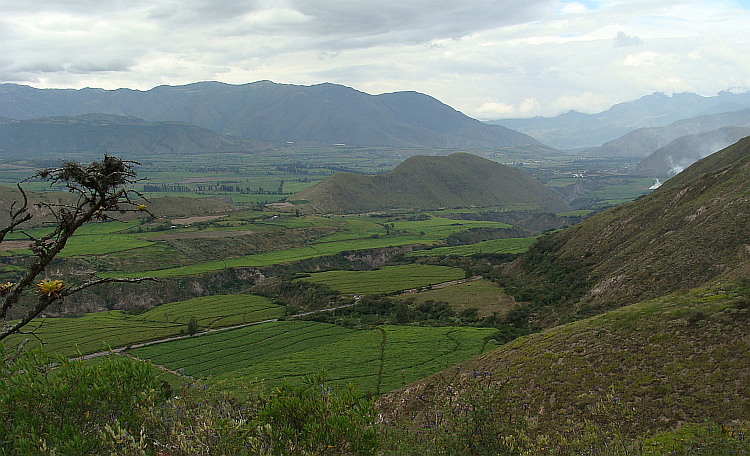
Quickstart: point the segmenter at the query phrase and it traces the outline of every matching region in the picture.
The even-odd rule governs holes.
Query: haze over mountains
[[[680,120],[701,116],[741,110],[750,107],[750,93],[720,92],[716,97],[705,97],[691,93],[684,93],[668,96],[662,93],[655,93],[633,101],[618,104],[603,112],[595,114],[585,114],[574,111],[552,118],[537,117],[525,119],[506,119],[488,122],[492,124],[502,125],[527,134],[548,145],[561,150],[577,150],[598,146],[639,128],[658,127],[666,126]],[[712,129],[729,125],[716,125]],[[693,131],[686,134],[699,132]]]
[[[537,140],[504,127],[487,125],[463,114],[429,96],[414,92],[398,92],[373,96],[344,86],[327,83],[310,86],[276,84],[268,80],[240,85],[233,85],[215,82],[202,82],[180,86],[160,86],[147,91],[120,89],[110,91],[101,89],[39,89],[13,84],[0,84],[0,116],[15,119],[29,119],[99,113],[132,116],[151,121],[174,121],[185,122],[220,133],[264,141],[408,147],[463,148],[503,147],[539,144]]]
[[[106,152],[114,155],[169,154],[173,155],[215,153],[250,152],[275,147],[266,142],[220,134],[210,130],[182,122],[148,122],[142,119],[108,114],[87,114],[73,117],[59,117],[25,120],[0,119],[0,157],[53,158],[86,152],[91,152],[101,155]]]

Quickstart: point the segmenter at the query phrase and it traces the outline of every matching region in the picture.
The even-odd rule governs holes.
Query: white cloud
[[[251,0],[228,2],[213,0],[131,0],[125,3],[96,0],[0,0],[0,38],[4,44],[0,62],[0,82],[26,83],[39,87],[127,87],[145,89],[161,84],[179,84],[203,80],[243,83],[263,79],[299,84],[312,84],[327,81],[344,84],[372,93],[401,90],[416,90],[433,96],[470,115],[482,118],[560,114],[571,109],[592,112],[659,90],[670,92],[688,89],[708,96],[725,89],[750,89],[750,64],[745,56],[750,46],[750,12],[726,1],[688,0],[589,0],[565,1],[463,0]]]

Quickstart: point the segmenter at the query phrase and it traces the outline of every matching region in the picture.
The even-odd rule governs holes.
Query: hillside
[[[750,317],[748,289],[739,287],[740,293],[726,288],[705,288],[675,294],[621,308],[605,314],[520,338],[461,364],[459,374],[452,369],[388,394],[379,400],[378,407],[389,421],[398,416],[418,416],[437,411],[428,405],[445,403],[449,387],[463,389],[451,395],[470,394],[471,383],[483,382],[486,372],[494,374],[491,379],[507,382],[497,401],[509,409],[509,416],[526,418],[531,434],[538,432],[554,437],[558,431],[572,440],[555,442],[553,446],[571,444],[587,423],[603,435],[615,428],[629,438],[642,437],[689,423],[729,423],[750,418]]]
[[[580,149],[598,146],[638,128],[661,127],[680,120],[700,116],[740,110],[750,107],[750,93],[720,92],[716,97],[704,97],[691,93],[674,94],[670,96],[658,92],[629,102],[617,104],[602,113],[588,114],[573,111],[551,118],[538,117],[523,119],[503,119],[487,123],[502,125],[527,134],[557,149]]]
[[[270,143],[219,134],[207,129],[180,122],[148,122],[138,118],[99,114],[90,114],[72,117],[58,117],[24,120],[0,119],[0,157],[61,158],[70,154],[93,153],[100,155],[105,152],[116,155],[125,156],[152,154],[167,154],[174,155],[246,152],[269,149]]]
[[[496,206],[509,206],[521,209],[540,209],[552,212],[564,210],[567,206],[559,197],[520,169],[503,165],[468,153],[455,153],[446,157],[432,156],[412,156],[390,172],[383,175],[371,176],[347,173],[339,173],[331,176],[320,183],[288,198],[292,201],[303,200],[309,202],[316,211],[326,213],[359,213],[403,208],[424,210],[445,207]]]
[[[698,286],[718,277],[727,277],[750,261],[750,171],[750,137],[697,162],[648,195],[595,216],[565,231],[543,238],[525,254],[505,269],[506,277],[519,291],[522,300],[532,302],[532,312],[547,325],[596,314],[608,309]]]
[[[461,113],[429,96],[414,92],[400,92],[377,95],[371,95],[343,86],[329,83],[310,86],[277,84],[267,80],[237,86],[214,82],[203,82],[179,86],[160,86],[147,91],[87,89],[74,90],[40,89],[11,84],[0,85],[0,116],[21,119],[103,113],[137,117],[151,121],[174,121],[185,122],[225,134],[266,141],[297,142],[404,147],[473,148],[518,146],[539,143],[531,137],[500,126],[486,125]]]
[[[732,126],[750,127],[750,108],[743,110],[703,116],[682,120],[661,128],[641,128],[630,132],[615,140],[610,141],[596,148],[588,149],[582,153],[587,156],[600,157],[647,157],[658,149],[683,136],[709,132],[723,127]]]
[[[670,177],[680,172],[695,162],[736,142],[745,137],[750,136],[750,127],[724,127],[710,132],[680,137],[654,152],[631,170],[632,174],[651,177]]]

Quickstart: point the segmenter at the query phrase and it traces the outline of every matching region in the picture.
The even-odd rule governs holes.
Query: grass
[[[137,343],[171,337],[185,333],[190,316],[196,316],[201,328],[215,328],[281,317],[286,312],[283,307],[271,304],[267,298],[251,295],[220,295],[164,304],[139,315],[133,315],[118,310],[85,314],[80,317],[45,318],[37,320],[40,326],[33,332],[39,339],[31,338],[28,347],[30,348],[43,342],[46,350],[51,353],[59,353],[69,356],[75,355],[79,350],[83,355],[111,348],[125,347]],[[9,338],[8,345],[12,346],[20,341],[26,336],[16,335]]]
[[[750,365],[750,311],[747,298],[721,288],[702,288],[670,295],[618,309],[598,316],[522,337],[462,364],[463,370],[493,371],[509,380],[509,401],[524,405],[528,415],[539,427],[548,431],[572,432],[570,421],[598,426],[604,417],[596,414],[597,398],[612,390],[621,402],[635,407],[637,418],[626,432],[634,437],[670,430],[682,423],[694,423],[709,419],[726,423],[748,416],[748,392]],[[414,386],[409,394],[399,395],[388,400],[392,404],[410,401],[423,390],[423,386]]]
[[[464,278],[465,274],[462,270],[445,266],[425,265],[410,264],[410,265],[384,267],[380,269],[368,271],[333,271],[314,273],[300,280],[324,284],[343,293],[370,294],[382,294],[422,287]]]
[[[408,256],[416,256],[420,257],[429,256],[468,256],[478,254],[500,254],[504,253],[511,254],[525,253],[538,237],[534,237],[518,238],[500,239],[484,241],[473,244],[456,246],[442,247],[437,247],[432,249],[416,250],[409,253]]]
[[[354,383],[360,391],[385,392],[439,370],[444,369],[481,352],[485,337],[493,333],[494,329],[443,327],[439,328],[387,326],[380,329],[357,331],[323,323],[303,321],[284,321],[262,324],[129,350],[130,354],[176,370],[183,369],[186,374],[197,376],[212,376],[216,379],[239,385],[243,382],[260,381],[269,389],[279,385],[285,380],[299,383],[305,375],[325,370],[332,381],[339,384]]]
[[[479,317],[489,315],[495,312],[502,314],[511,308],[515,302],[501,287],[489,281],[481,279],[420,292],[405,294],[401,297],[407,297],[421,303],[430,300],[438,302],[446,302],[455,310],[459,312],[465,309],[472,308],[477,309]]]

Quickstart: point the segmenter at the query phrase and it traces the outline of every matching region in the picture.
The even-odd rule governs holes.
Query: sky
[[[723,90],[746,92],[750,87],[750,0],[379,0],[0,0],[0,83],[24,84],[39,88],[128,88],[146,90],[162,84],[175,85],[211,80],[235,84],[266,80],[290,84],[309,85],[327,82],[345,85],[371,94],[410,90],[428,94],[476,119],[485,120],[514,117],[553,116],[572,110],[591,114],[654,92],[674,93],[691,92],[710,97]]]

